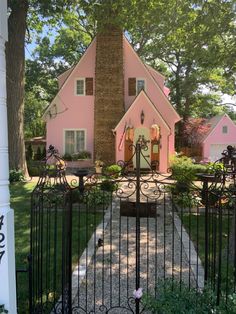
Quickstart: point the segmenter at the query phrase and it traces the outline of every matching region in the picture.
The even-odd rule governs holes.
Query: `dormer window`
[[[136,92],[137,96],[143,89],[145,92],[145,80],[143,79],[137,79],[136,82]]]
[[[93,78],[77,78],[75,84],[75,94],[81,96],[89,95],[93,95]]]
[[[228,127],[227,126],[223,126],[222,128],[222,132],[223,134],[227,134],[228,132]]]

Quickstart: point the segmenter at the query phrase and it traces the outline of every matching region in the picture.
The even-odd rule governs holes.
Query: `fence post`
[[[137,183],[136,190],[136,292],[140,287],[140,164],[141,144],[137,142],[136,147],[136,185]],[[136,314],[139,314],[140,302],[140,298],[136,297],[135,301],[136,303]]]
[[[208,262],[209,244],[209,193],[208,184],[208,180],[207,176],[202,175],[203,181],[203,191],[205,199],[205,253],[204,251],[205,256],[204,260],[205,266],[204,279],[206,283],[208,279]]]

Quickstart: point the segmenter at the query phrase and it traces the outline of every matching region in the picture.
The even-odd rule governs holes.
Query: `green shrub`
[[[223,172],[225,169],[225,167],[223,163],[219,162],[209,162],[206,166],[206,172],[210,174],[215,174]]]
[[[102,191],[112,192],[116,190],[118,186],[116,183],[109,180],[105,180],[101,183],[100,187]]]
[[[36,153],[34,157],[34,160],[40,161],[42,158],[42,153],[40,147],[38,146]]]
[[[33,151],[31,143],[30,143],[27,148],[26,153],[26,157],[27,161],[29,161],[33,159]]]
[[[197,196],[190,193],[183,192],[185,193],[180,193],[176,195],[174,195],[174,202],[182,208],[190,208],[198,206],[201,202],[201,198]]]
[[[75,160],[82,159],[90,159],[91,157],[91,153],[88,151],[82,151],[77,153],[76,153],[72,155],[72,160],[77,161]]]
[[[22,181],[24,180],[24,176],[22,170],[19,170],[13,169],[9,171],[9,179],[10,183]]]
[[[114,178],[118,178],[120,176],[121,170],[122,169],[119,165],[115,164],[113,165],[111,165],[106,168],[106,173],[112,177]]]
[[[157,287],[157,298],[147,295],[143,296],[143,300],[146,306],[152,313],[161,314],[182,314],[221,313],[236,313],[236,300],[235,296],[231,296],[230,301],[228,298],[228,305],[222,299],[221,305],[217,307],[216,297],[213,291],[209,287],[205,287],[203,291],[199,291],[194,288],[190,288],[185,284],[181,282],[181,291],[180,288],[180,283],[174,280],[167,279],[165,280],[160,280]]]
[[[104,205],[102,206],[107,207],[109,204],[111,200],[111,193],[104,190],[103,189],[102,191],[100,186],[93,186],[88,192],[86,199],[86,202],[89,208],[91,208],[95,207],[99,205]]]
[[[178,157],[180,156],[176,156],[171,159],[171,164],[172,176],[176,181],[175,189],[173,189],[173,192],[177,194],[180,193],[185,193],[189,192],[191,183],[196,179],[196,174],[206,172],[206,168],[204,165],[194,164],[191,159],[191,158],[184,156]]]
[[[28,170],[29,174],[31,177],[35,176],[39,176],[41,172],[39,164],[36,162],[28,162],[27,167],[28,165]]]
[[[72,161],[72,157],[71,154],[65,153],[63,157],[64,160],[67,161]]]
[[[47,153],[45,145],[43,148],[42,155],[42,159],[45,158],[46,158],[46,153]]]

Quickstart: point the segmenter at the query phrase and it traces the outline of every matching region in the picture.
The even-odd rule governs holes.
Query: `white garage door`
[[[222,156],[222,152],[226,149],[228,145],[236,146],[236,144],[211,144],[210,149],[210,159],[211,161],[215,161],[221,158]]]

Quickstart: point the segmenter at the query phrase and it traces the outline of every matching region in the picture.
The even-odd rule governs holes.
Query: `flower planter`
[[[67,167],[68,168],[89,168],[93,166],[92,159],[79,159],[81,160],[71,161],[66,161]]]

